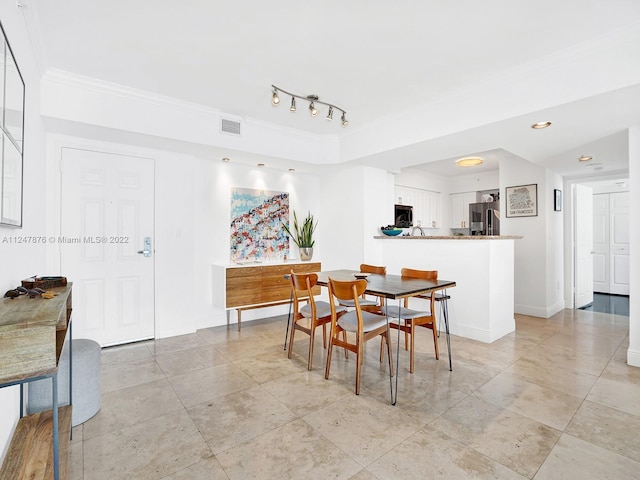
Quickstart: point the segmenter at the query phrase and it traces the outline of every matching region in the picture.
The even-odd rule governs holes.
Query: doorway
[[[597,311],[625,311],[625,303],[628,310],[630,275],[629,264],[629,181],[626,176],[622,178],[576,182],[571,185],[573,191],[588,189],[592,191],[591,198],[585,199],[575,198],[571,213],[573,255],[572,270],[572,308],[579,308]],[[589,216],[592,220],[592,238],[589,245],[580,245],[581,237],[576,226],[582,220],[587,223]],[[591,295],[589,301],[579,301],[579,278],[583,280],[582,296]],[[582,264],[582,271],[578,259],[582,249],[582,256],[588,259],[593,265],[589,268]],[[593,277],[586,286],[584,279],[589,276]],[[623,296],[617,300],[615,296]]]
[[[154,160],[105,152],[63,147],[61,157],[61,235],[59,239],[61,271],[74,283],[74,336],[95,340],[103,346],[118,344],[153,338],[155,329],[154,306],[154,259],[153,244],[154,222]]]

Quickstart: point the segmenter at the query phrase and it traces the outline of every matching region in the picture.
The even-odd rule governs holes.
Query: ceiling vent
[[[221,132],[233,135],[241,135],[241,126],[240,122],[223,118],[221,120]]]

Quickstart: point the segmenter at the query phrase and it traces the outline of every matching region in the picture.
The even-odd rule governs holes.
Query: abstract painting
[[[280,192],[232,187],[231,194],[230,254],[232,262],[242,263],[285,260],[289,255],[289,238],[282,226],[284,222],[288,224],[289,212],[289,194],[285,192]]]

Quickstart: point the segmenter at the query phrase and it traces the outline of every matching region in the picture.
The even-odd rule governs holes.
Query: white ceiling
[[[397,143],[353,158],[360,162],[394,169],[437,162],[430,167],[438,174],[453,175],[461,170],[444,169],[437,161],[451,162],[456,156],[483,153],[487,169],[503,155],[517,155],[568,176],[582,176],[587,169],[576,161],[581,154],[593,155],[606,172],[623,171],[628,165],[625,128],[640,124],[640,0],[540,0],[532,3],[509,0],[474,0],[438,1],[326,0],[321,2],[248,0],[235,2],[212,0],[22,0],[31,23],[43,73],[50,69],[63,70],[216,108],[226,113],[315,134],[338,136],[342,142],[381,137],[389,124],[392,132],[411,131],[404,142],[396,132]],[[287,97],[278,108],[271,106],[271,83],[302,96],[313,94],[346,110],[351,126],[341,129],[339,122],[310,117],[301,101],[295,114],[289,113]],[[544,131],[531,130],[529,124],[548,119],[555,123]],[[439,127],[439,120],[457,122],[458,131]],[[479,99],[464,107],[463,98]],[[581,70],[571,70],[573,59]]]

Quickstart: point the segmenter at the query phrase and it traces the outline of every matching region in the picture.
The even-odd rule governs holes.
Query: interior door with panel
[[[610,253],[609,204],[609,194],[595,194],[593,198],[593,291],[600,293],[610,293]]]
[[[629,238],[630,234],[629,227],[629,192],[610,193],[610,224],[611,272],[610,293],[624,295],[629,295],[630,287],[630,276],[629,249],[630,243]]]
[[[109,153],[63,147],[61,160],[62,178],[60,248],[61,260],[61,273],[74,281],[74,336],[94,339],[104,346],[154,338],[154,254],[153,249],[154,213],[154,160]]]
[[[574,230],[575,282],[574,308],[580,308],[593,302],[593,189],[583,185],[575,185],[574,190]]]

